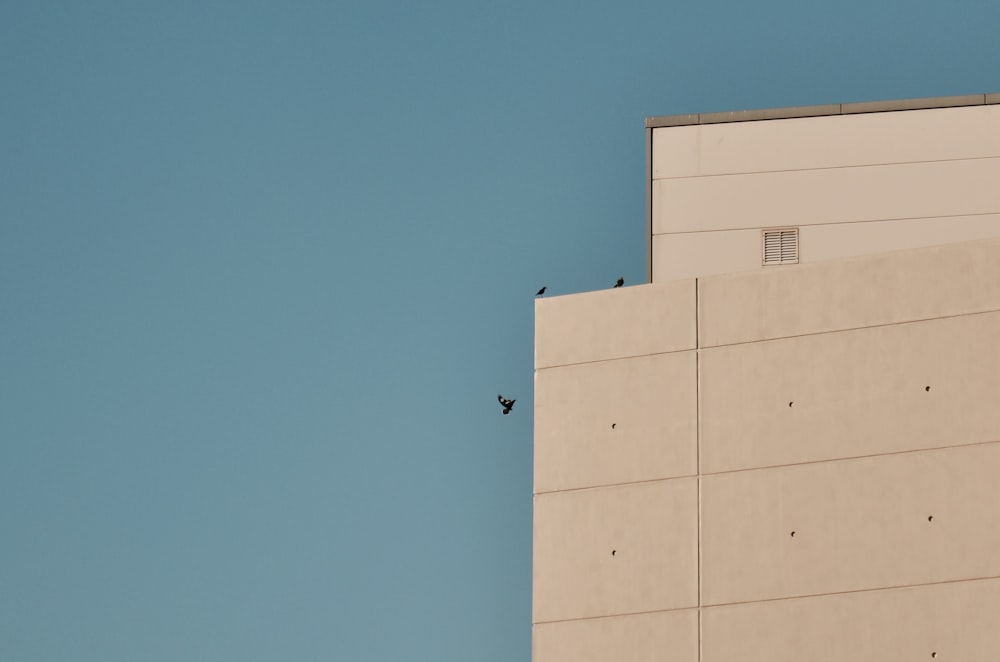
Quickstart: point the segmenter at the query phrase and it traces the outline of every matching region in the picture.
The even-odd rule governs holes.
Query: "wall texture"
[[[574,662],[611,659],[653,662],[795,661],[995,660],[1000,643],[995,617],[1000,607],[1000,298],[1000,239],[990,239],[536,301],[536,434],[533,620],[535,662]]]

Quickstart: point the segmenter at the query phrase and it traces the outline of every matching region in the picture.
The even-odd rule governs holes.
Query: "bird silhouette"
[[[511,410],[516,400],[512,399],[505,399],[502,395],[498,395],[498,401],[504,408],[502,412],[506,416]]]
[[[618,288],[622,287],[624,283],[624,279],[623,277],[619,277],[616,282],[616,283],[613,288]]]
[[[541,289],[540,288],[536,294],[536,297],[541,296],[544,294],[547,288],[548,287],[543,286]]]

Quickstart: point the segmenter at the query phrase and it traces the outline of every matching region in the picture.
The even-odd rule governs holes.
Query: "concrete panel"
[[[535,315],[535,369],[579,363],[693,349],[695,340],[695,284],[693,280],[619,288],[536,300]]]
[[[534,508],[533,623],[686,608],[697,606],[697,539],[698,517],[697,478],[684,478],[664,481],[536,495]]]
[[[921,660],[960,660],[964,662],[995,662],[1000,650],[1000,630],[997,626],[997,616],[1000,612],[1000,579],[965,582],[708,608],[703,613],[702,662],[770,662],[777,660],[820,662],[909,662]]]
[[[535,438],[534,487],[535,493],[668,478],[696,474],[696,357],[694,351],[681,352],[544,369],[535,373]]]
[[[1000,214],[982,214],[984,215],[889,221],[811,226],[800,228],[800,261],[807,262],[835,259],[858,255],[933,246],[942,244],[1000,237]]]
[[[1000,313],[987,313],[713,348],[701,350],[700,362],[701,472],[708,473],[1000,440]]]
[[[718,230],[791,225],[801,226],[817,224],[967,215],[1000,212],[1000,187],[995,185],[1000,178],[1000,158],[881,165],[655,180],[652,187],[653,203],[653,233]]]
[[[1000,156],[1000,107],[994,106],[967,107],[858,115],[837,115],[822,117],[653,129],[653,179],[743,173],[977,158]]]
[[[810,264],[771,268],[757,272],[711,276],[699,280],[699,345],[705,347],[978,312],[1000,309],[1000,239],[974,241]]]
[[[762,239],[760,229],[654,235],[652,242],[653,281],[658,283],[684,278],[691,278],[724,273],[758,270],[762,268]]]
[[[705,606],[1000,576],[1000,499],[996,482],[1000,471],[1000,442],[980,445],[703,476],[701,490],[701,539],[702,599]]]
[[[697,609],[540,624],[533,627],[533,662],[667,662],[697,662],[699,630]]]
[[[985,215],[804,226],[800,228],[799,251],[800,263],[805,263],[986,238],[1000,237],[1000,214]],[[762,269],[761,230],[746,229],[655,235],[652,240],[654,281],[659,282]]]

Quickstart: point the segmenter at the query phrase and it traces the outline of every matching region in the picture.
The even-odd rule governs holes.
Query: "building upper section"
[[[535,300],[535,494],[687,477],[704,474],[988,441],[999,439],[1000,354],[993,350],[1000,341],[1000,237],[846,258],[786,268],[726,274]]]
[[[1000,93],[967,96],[647,118],[648,276],[652,283],[716,274],[756,270],[1000,235]]]

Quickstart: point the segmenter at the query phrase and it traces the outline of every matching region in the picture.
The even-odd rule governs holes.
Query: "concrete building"
[[[686,662],[1000,660],[1000,259],[1000,94],[966,97],[648,119],[650,284],[536,301],[533,662]]]

